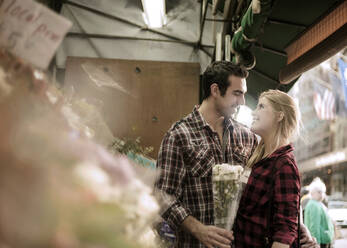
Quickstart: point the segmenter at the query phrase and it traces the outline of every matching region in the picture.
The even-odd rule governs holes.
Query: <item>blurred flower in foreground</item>
[[[102,146],[90,139],[93,135],[83,135],[83,129],[90,127],[82,122],[84,118],[76,118],[72,121],[67,119],[73,114],[64,115],[61,110],[63,97],[48,85],[44,75],[36,76],[33,69],[0,50],[0,67],[5,74],[0,77],[0,154],[0,247],[17,248],[70,248],[155,247],[153,233],[150,228],[151,222],[156,218],[159,207],[151,194],[152,190],[137,171],[135,166],[124,157],[111,154]],[[94,127],[93,130],[96,136],[100,130]]]

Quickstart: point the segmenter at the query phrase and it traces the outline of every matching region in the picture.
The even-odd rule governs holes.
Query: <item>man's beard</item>
[[[216,110],[219,115],[222,116],[226,119],[228,119],[232,117],[237,111],[236,112],[237,107],[232,107],[224,108],[218,105],[216,105]]]

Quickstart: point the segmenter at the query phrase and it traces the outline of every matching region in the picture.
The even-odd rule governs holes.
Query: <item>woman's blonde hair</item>
[[[299,131],[301,122],[300,117],[300,113],[296,103],[292,97],[285,93],[278,90],[268,90],[260,95],[259,99],[264,98],[268,100],[274,112],[283,114],[283,118],[278,124],[275,131],[274,143],[274,147],[278,147],[282,139],[287,139],[292,141],[299,135]],[[256,148],[254,152],[250,158],[247,163],[247,167],[252,167],[256,163],[262,159],[264,155],[265,149],[263,141],[261,141]]]

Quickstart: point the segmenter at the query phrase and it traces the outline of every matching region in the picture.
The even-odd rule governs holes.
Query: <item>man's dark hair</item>
[[[231,62],[227,61],[216,61],[209,65],[205,71],[202,76],[203,100],[207,99],[211,94],[210,86],[214,83],[218,84],[218,87],[223,97],[225,95],[226,91],[230,84],[228,80],[229,76],[232,75],[237,76],[242,78],[246,78],[248,76],[248,72],[239,66],[235,65]]]

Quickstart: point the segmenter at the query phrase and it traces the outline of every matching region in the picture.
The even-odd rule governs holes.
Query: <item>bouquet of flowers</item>
[[[240,165],[218,164],[213,167],[213,186],[214,208],[214,221],[215,225],[222,228],[231,229],[231,224],[230,215],[235,215],[232,213],[237,211],[237,206],[233,208],[234,203],[238,197],[241,186],[241,182],[240,180],[243,169]]]

